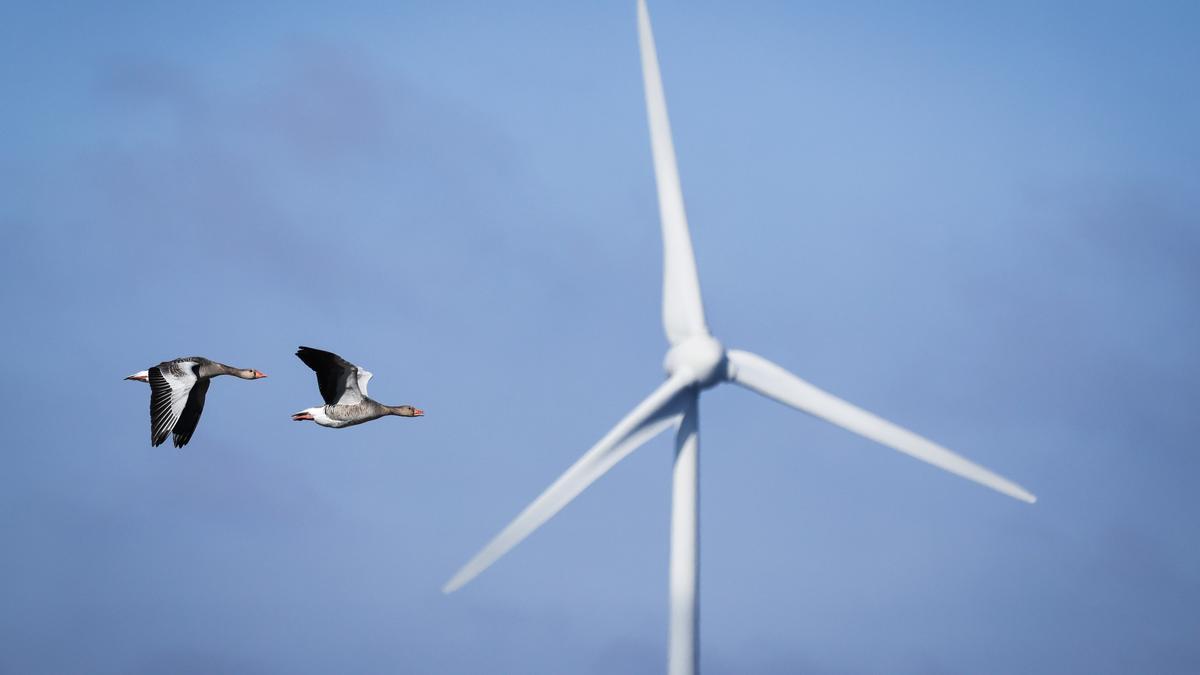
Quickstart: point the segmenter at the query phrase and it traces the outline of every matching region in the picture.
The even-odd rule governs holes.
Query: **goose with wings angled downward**
[[[341,428],[355,425],[390,415],[405,417],[419,417],[424,415],[423,411],[410,405],[386,406],[368,397],[367,384],[373,374],[331,352],[301,346],[295,355],[317,374],[318,387],[326,405],[306,409],[292,415],[293,421],[313,421],[322,426],[333,428]]]
[[[229,375],[248,380],[266,378],[265,374],[257,370],[235,368],[200,356],[175,358],[129,376],[124,379],[149,383],[151,390],[150,414],[151,420],[151,443],[156,447],[165,441],[168,435],[172,435],[174,447],[181,448],[187,444],[195,431],[204,407],[206,395],[212,378],[221,375]]]

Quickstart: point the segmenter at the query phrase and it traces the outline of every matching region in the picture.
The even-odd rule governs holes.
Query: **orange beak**
[[[421,417],[419,416],[424,416],[424,412],[423,410],[414,408],[414,416]]]
[[[268,376],[266,374],[261,372],[262,371],[255,370],[254,373],[254,379],[258,379],[265,378]]]

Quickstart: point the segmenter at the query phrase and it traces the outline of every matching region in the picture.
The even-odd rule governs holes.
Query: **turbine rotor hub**
[[[682,371],[690,372],[702,388],[710,388],[726,378],[728,368],[723,345],[710,335],[698,335],[690,338],[674,346],[668,351],[664,360],[664,368],[670,376]]]

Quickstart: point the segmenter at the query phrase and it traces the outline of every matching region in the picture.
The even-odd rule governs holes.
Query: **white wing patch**
[[[186,361],[172,364],[175,368],[165,365],[149,369],[149,381],[152,390],[150,410],[152,427],[152,445],[157,446],[165,440],[178,422],[192,388],[198,380],[193,370],[195,362]]]
[[[369,381],[373,376],[372,373],[361,368],[358,368],[357,382],[358,388],[363,397],[369,397],[367,386]]]

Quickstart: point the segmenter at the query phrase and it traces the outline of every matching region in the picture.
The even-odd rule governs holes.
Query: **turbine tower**
[[[695,675],[698,662],[698,460],[699,438],[698,401],[701,391],[729,381],[911,456],[1030,504],[1037,499],[1022,487],[922,437],[817,388],[779,366],[751,352],[725,348],[707,329],[696,268],[688,229],[653,36],[644,0],[638,0],[639,41],[664,248],[663,323],[669,346],[664,362],[668,379],[639,404],[509,524],[447,582],[442,591],[450,594],[474,578],[553,516],[615,464],[662,431],[677,426],[671,502],[668,671],[669,675]]]

